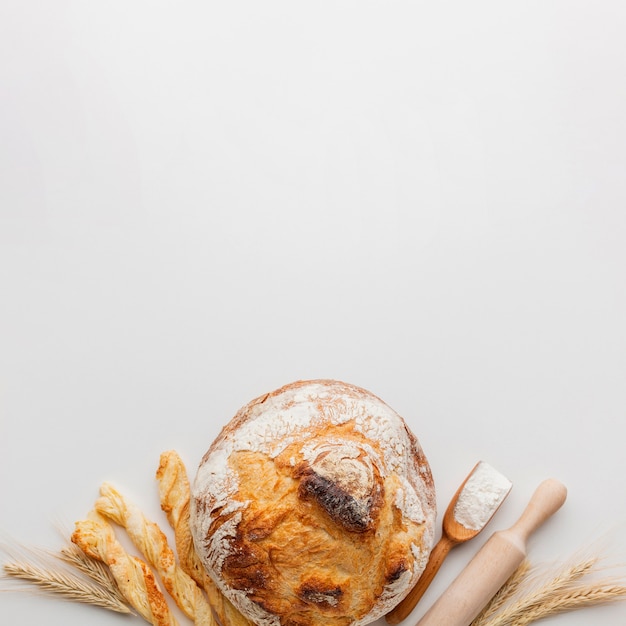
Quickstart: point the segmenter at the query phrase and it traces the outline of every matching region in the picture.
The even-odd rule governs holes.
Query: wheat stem
[[[595,580],[585,583],[580,580],[593,572],[599,558],[593,556],[564,567],[550,577],[542,576],[543,583],[537,583],[520,596],[520,587],[528,588],[531,568],[526,564],[521,566],[474,621],[471,626],[523,626],[552,615],[589,606],[626,599],[626,589],[620,576],[601,581]],[[537,579],[535,567],[533,579]]]
[[[23,580],[35,585],[43,591],[66,599],[98,606],[122,613],[132,613],[127,605],[121,602],[107,590],[96,584],[85,580],[73,574],[56,569],[40,566],[30,562],[15,561],[3,564],[3,568],[6,575],[11,578]]]
[[[517,617],[515,622],[504,620],[495,621],[493,626],[504,626],[513,623],[517,626],[524,626],[540,619],[561,613],[582,608],[626,599],[626,586],[610,584],[604,585],[595,585],[591,584],[577,588],[551,599],[545,603],[534,607],[524,614]]]
[[[62,551],[56,557],[83,573],[104,588],[122,604],[126,604],[126,601],[117,584],[109,568],[103,563],[87,555],[77,546],[72,543],[60,550]]]
[[[496,624],[517,624],[519,620],[553,600],[566,591],[571,584],[590,572],[598,559],[593,557],[582,562],[571,565],[559,572],[547,582],[525,595],[502,610],[493,620],[489,619],[479,624],[479,626],[496,626]]]

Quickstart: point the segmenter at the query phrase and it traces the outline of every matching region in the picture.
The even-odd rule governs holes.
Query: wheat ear
[[[515,622],[500,620],[494,622],[494,626],[505,626],[513,623],[517,626],[524,626],[540,619],[553,615],[600,604],[626,600],[626,586],[608,583],[606,584],[590,584],[577,587],[549,599],[542,604],[531,607],[527,612],[517,617]]]
[[[126,604],[127,602],[120,590],[115,579],[106,565],[100,561],[88,556],[79,547],[71,543],[61,549],[57,557],[70,566],[78,570],[103,587],[119,600],[121,603]]]
[[[578,563],[575,563],[560,571],[547,582],[541,585],[507,606],[492,619],[488,618],[477,626],[495,626],[501,624],[515,624],[535,609],[539,609],[554,598],[562,594],[575,582],[591,571],[597,560],[595,556]]]
[[[10,578],[22,580],[34,585],[44,592],[69,600],[97,606],[121,613],[132,613],[127,604],[107,587],[103,587],[80,576],[72,573],[52,563],[48,564],[38,564],[34,562],[21,560],[5,563],[3,567],[4,573]]]
[[[550,577],[543,574],[542,580],[548,578],[547,582],[528,584],[528,573],[517,583],[513,593],[504,586],[504,592],[508,597],[508,602],[500,603],[491,610],[488,605],[487,610],[473,622],[471,626],[523,626],[552,615],[599,604],[617,601],[626,599],[626,588],[621,577],[617,576],[603,580],[581,581],[586,575],[594,573],[595,567],[599,560],[596,555],[563,567]],[[532,570],[535,582],[539,577],[537,567]],[[520,588],[523,584],[529,590],[520,594]],[[516,599],[515,594],[521,596]]]

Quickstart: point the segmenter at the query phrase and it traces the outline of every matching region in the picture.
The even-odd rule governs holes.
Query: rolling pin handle
[[[525,548],[528,537],[534,532],[564,504],[567,496],[567,489],[561,482],[553,478],[542,481],[533,494],[526,508],[516,523],[506,532],[513,537],[517,537],[519,547]]]

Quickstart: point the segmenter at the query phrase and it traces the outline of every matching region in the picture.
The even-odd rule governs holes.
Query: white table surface
[[[86,515],[103,480],[113,481],[162,524],[154,478],[160,452],[175,447],[192,471],[218,431],[245,401],[296,379],[337,378],[368,388],[401,413],[420,440],[435,476],[440,513],[474,462],[485,459],[514,481],[513,491],[485,533],[454,551],[408,624],[432,603],[493,530],[513,524],[540,480],[555,475],[569,487],[568,503],[531,539],[531,560],[562,560],[609,533],[609,557],[626,561],[626,470],[624,434],[626,394],[626,5],[621,2],[418,3],[408,2],[20,2],[0,4],[0,530],[6,540],[53,547],[60,545],[56,527]],[[141,623],[95,609],[23,594],[1,593],[2,622],[107,625]],[[611,625],[625,621],[626,603],[552,618],[546,625]]]

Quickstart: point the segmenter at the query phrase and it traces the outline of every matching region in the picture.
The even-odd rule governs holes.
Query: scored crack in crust
[[[243,614],[257,624],[301,626],[366,624],[385,614],[407,594],[423,570],[434,541],[435,493],[429,466],[418,442],[401,417],[372,393],[338,381],[319,380],[294,383],[246,404],[222,431],[200,463],[190,504],[192,533],[197,553],[218,587]]]

